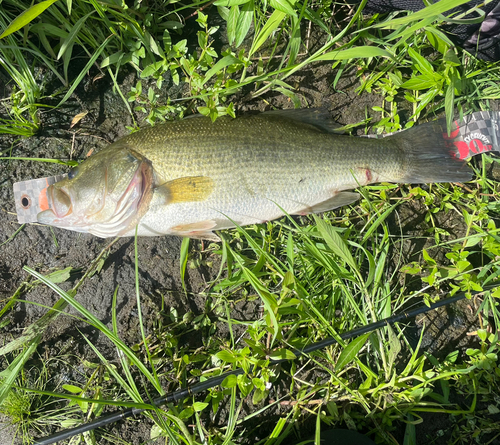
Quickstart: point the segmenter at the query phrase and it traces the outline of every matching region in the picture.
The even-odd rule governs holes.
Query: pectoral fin
[[[205,239],[217,242],[221,239],[211,231],[217,226],[216,221],[212,220],[199,221],[201,222],[178,225],[170,228],[170,233],[180,236],[198,239]]]
[[[359,194],[354,192],[338,192],[332,197],[326,200],[321,202],[305,208],[296,214],[304,215],[312,213],[319,213],[335,209],[336,208],[353,203],[359,198]]]
[[[189,177],[183,177],[170,181],[164,183],[156,188],[154,192],[160,192],[165,195],[166,203],[194,202],[198,202],[206,200],[213,190],[214,186],[213,181],[210,177],[202,176],[191,176]]]

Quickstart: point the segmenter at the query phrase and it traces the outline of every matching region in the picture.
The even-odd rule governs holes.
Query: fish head
[[[90,233],[103,238],[121,235],[135,226],[147,210],[153,194],[153,169],[151,163],[141,155],[126,147],[115,144],[94,155],[70,171],[66,178],[46,188],[46,208],[37,215],[38,222],[45,224],[80,232]]]

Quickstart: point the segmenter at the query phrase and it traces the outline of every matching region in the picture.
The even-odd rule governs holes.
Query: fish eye
[[[78,173],[78,167],[73,167],[68,173],[68,179],[72,180]]]

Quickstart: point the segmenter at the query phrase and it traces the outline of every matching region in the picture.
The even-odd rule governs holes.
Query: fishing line
[[[466,297],[466,293],[461,293],[453,297],[444,299],[427,306],[421,306],[369,324],[344,333],[339,336],[341,340],[348,340],[373,331],[377,329],[416,317],[416,316],[459,301]],[[49,445],[72,437],[142,413],[147,409],[129,408],[99,418],[95,420],[76,427],[64,430],[36,441],[33,445]],[[238,376],[245,372],[241,367],[187,387],[167,394],[152,401],[153,407],[159,407],[166,404],[179,401],[219,385],[230,375]],[[292,348],[290,349],[297,357],[306,355],[312,352],[320,350],[338,342],[335,338],[329,337],[321,341],[311,344],[300,350]],[[268,366],[272,366],[289,361],[290,359],[271,359]],[[481,295],[488,290],[473,292],[472,295]]]

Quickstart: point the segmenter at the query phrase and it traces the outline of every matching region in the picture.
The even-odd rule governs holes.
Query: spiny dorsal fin
[[[343,129],[342,125],[334,121],[326,108],[303,108],[301,109],[290,109],[266,111],[258,115],[259,116],[280,117],[298,122],[299,123],[311,125],[322,131],[330,133],[343,134],[347,133]]]

